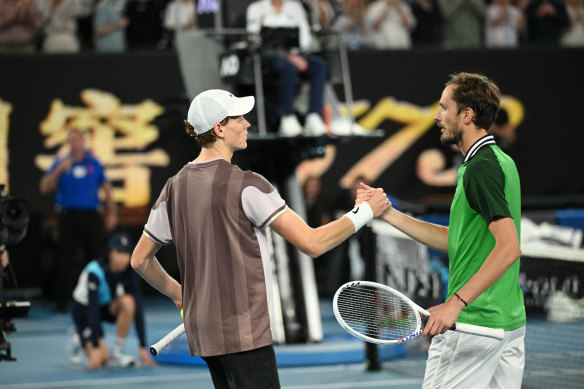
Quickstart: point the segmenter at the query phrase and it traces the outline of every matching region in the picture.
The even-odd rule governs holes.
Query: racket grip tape
[[[185,332],[184,323],[182,323],[159,341],[155,344],[150,347],[150,353],[155,356],[157,355],[165,348]]]

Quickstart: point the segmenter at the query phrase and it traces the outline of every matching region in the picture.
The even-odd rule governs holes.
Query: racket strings
[[[342,290],[337,299],[337,305],[340,316],[345,322],[349,326],[355,331],[371,338],[381,340],[399,340],[407,337],[417,330],[417,318],[418,312],[414,311],[404,300],[388,291],[366,286],[354,286]]]

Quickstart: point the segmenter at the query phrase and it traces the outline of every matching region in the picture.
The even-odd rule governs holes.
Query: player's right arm
[[[296,246],[303,252],[313,258],[317,257],[335,247],[348,238],[355,232],[355,225],[347,215],[339,219],[317,228],[312,228],[298,215],[292,210],[286,207],[286,210],[273,221],[270,226],[274,231]],[[372,213],[369,220],[382,214],[389,207],[389,202],[383,192],[377,192],[367,201]],[[366,209],[355,209],[351,211],[356,214],[359,212],[363,213]]]
[[[156,289],[173,300],[178,307],[182,308],[182,293],[180,284],[166,272],[157,259],[155,255],[162,246],[154,242],[143,234],[141,237],[132,254],[131,261],[132,268],[145,280]]]
[[[448,227],[443,226],[419,220],[409,216],[391,207],[380,217],[384,220],[396,228],[417,241],[434,249],[444,252],[448,252]],[[376,191],[383,191],[380,189],[375,189],[362,183],[360,188],[357,193],[357,203],[368,200]]]

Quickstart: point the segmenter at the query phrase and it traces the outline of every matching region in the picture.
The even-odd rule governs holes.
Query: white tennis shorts
[[[506,331],[503,340],[452,331],[434,337],[430,346],[423,385],[423,389],[496,389],[520,389],[522,380],[525,361],[525,350],[524,346],[525,326],[512,331]]]

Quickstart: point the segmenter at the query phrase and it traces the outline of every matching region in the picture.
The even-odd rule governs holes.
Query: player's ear
[[[220,123],[216,123],[213,128],[212,131],[214,131],[217,137],[219,138],[223,138],[224,136],[224,131],[223,127]]]
[[[464,118],[465,123],[469,124],[470,123],[472,122],[474,115],[474,111],[472,108],[468,107],[466,107],[463,112],[464,114],[463,118]]]

